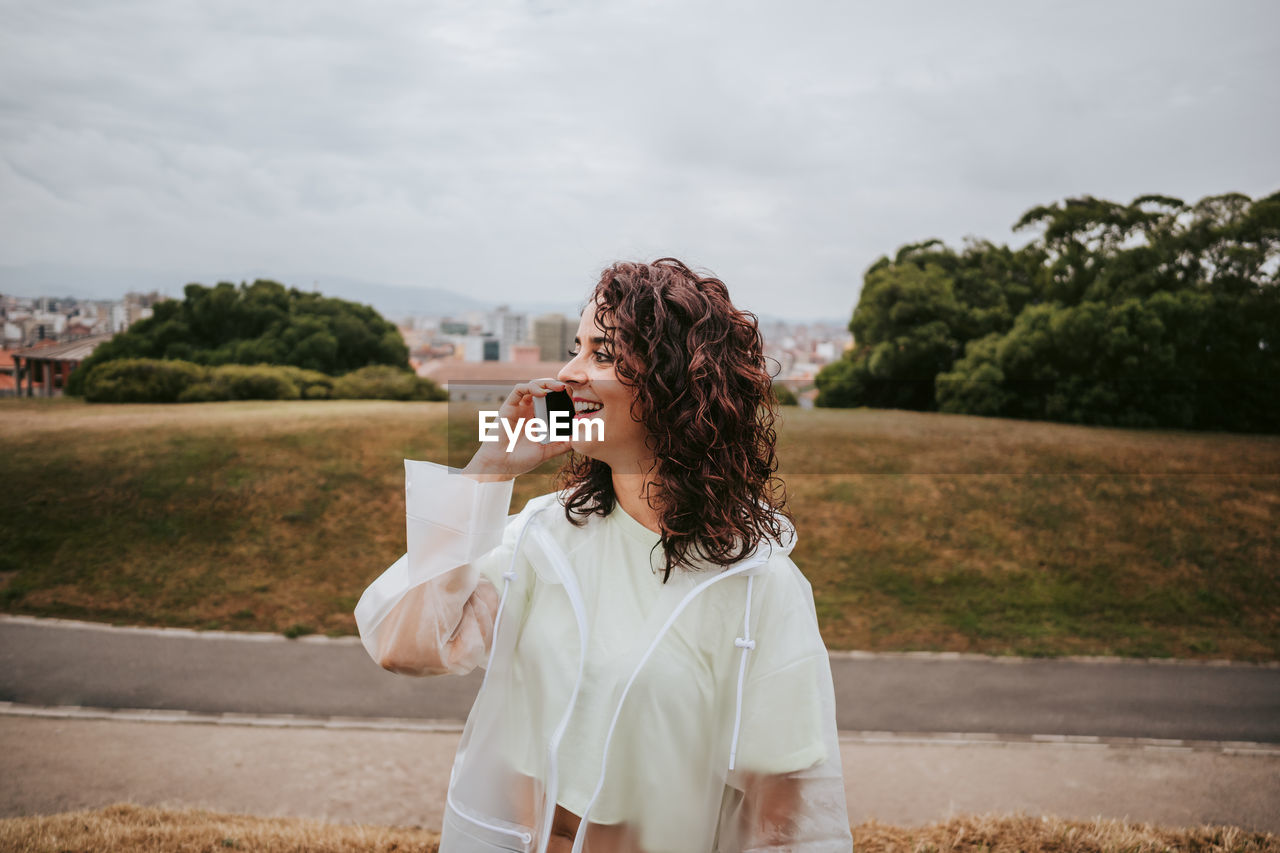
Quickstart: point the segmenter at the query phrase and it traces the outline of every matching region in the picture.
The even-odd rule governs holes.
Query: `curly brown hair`
[[[633,389],[632,416],[645,427],[655,460],[654,482],[647,499],[658,515],[665,558],[664,584],[677,566],[690,567],[694,560],[724,567],[744,558],[765,540],[779,540],[785,533],[781,517],[790,521],[783,482],[776,475],[776,406],[756,315],[735,308],[722,280],[697,274],[674,257],[647,263],[618,262],[604,270],[587,304],[596,303],[596,322],[614,353],[617,381]],[[559,474],[568,519],[579,526],[592,514],[609,515],[617,504],[608,464],[572,453]]]

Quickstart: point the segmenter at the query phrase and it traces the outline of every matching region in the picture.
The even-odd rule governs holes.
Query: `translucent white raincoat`
[[[555,494],[533,499],[518,515],[507,518],[512,483],[477,483],[435,463],[406,461],[407,552],[366,590],[355,611],[362,640],[372,658],[393,671],[415,675],[462,673],[487,665],[486,676],[462,734],[449,785],[440,851],[546,851],[557,804],[581,819],[574,843],[575,851],[847,851],[852,849],[837,740],[830,666],[816,623],[811,588],[789,557],[795,531],[730,567],[674,572],[666,584],[653,571],[629,572],[601,554],[640,554],[647,568],[661,565],[661,548],[651,555],[643,543],[659,538],[617,508],[606,520],[593,515],[582,528],[571,525]]]

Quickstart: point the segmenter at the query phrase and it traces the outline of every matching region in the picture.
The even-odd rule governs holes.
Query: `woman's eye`
[[[613,362],[614,358],[613,354],[607,350],[597,349],[591,355],[593,359],[596,363],[604,364]],[[566,352],[571,358],[575,358],[581,354],[581,349],[570,349]]]

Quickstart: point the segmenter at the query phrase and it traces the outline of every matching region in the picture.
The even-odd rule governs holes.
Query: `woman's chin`
[[[607,431],[589,422],[593,420],[604,421],[597,411],[574,417],[572,431],[577,437],[571,439],[571,447],[574,452],[590,458],[602,461],[600,454],[607,452],[603,436]]]
[[[571,440],[570,445],[573,452],[597,461],[605,462],[606,460],[602,458],[602,454],[607,455],[606,449],[600,441],[580,440]]]

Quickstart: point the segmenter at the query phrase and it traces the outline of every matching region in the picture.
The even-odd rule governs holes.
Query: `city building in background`
[[[12,392],[19,396],[61,396],[70,375],[93,351],[101,343],[110,339],[113,335],[106,334],[86,337],[66,342],[47,340],[33,347],[6,352],[12,368],[13,387]]]
[[[0,294],[0,326],[3,340],[0,346],[0,396],[60,396],[71,373],[100,343],[127,329],[130,325],[152,315],[154,304],[167,298],[154,291],[146,294],[128,293],[120,300],[83,300],[71,297],[21,297]]]
[[[456,315],[437,315],[426,311],[406,318],[398,327],[410,354],[410,366],[419,374],[441,384],[554,376],[567,359],[577,328],[577,319],[558,312],[530,315],[502,304],[489,311],[470,311]],[[71,370],[100,343],[152,314],[154,305],[166,297],[155,293],[128,293],[120,300],[84,300],[67,297],[18,297],[0,294],[0,323],[3,329],[3,346],[0,350],[0,395],[60,395]],[[841,357],[854,341],[845,326],[835,321],[803,323],[764,319],[760,325],[773,378],[796,393],[802,405],[809,405],[816,394],[813,378],[823,366]]]
[[[541,360],[550,361],[565,359],[573,344],[577,323],[563,314],[542,314],[533,320],[532,342],[538,347]]]
[[[408,320],[400,330],[411,350],[411,364],[419,374],[464,395],[468,399],[479,398],[499,402],[502,395],[482,383],[555,376],[568,357],[577,329],[577,320],[556,312],[538,315],[530,321],[503,306],[487,314],[475,312],[462,317],[417,316]],[[775,381],[795,392],[802,406],[810,406],[816,394],[814,378],[822,367],[841,356],[854,342],[846,327],[835,321],[804,323],[770,320],[760,323],[769,366]]]

